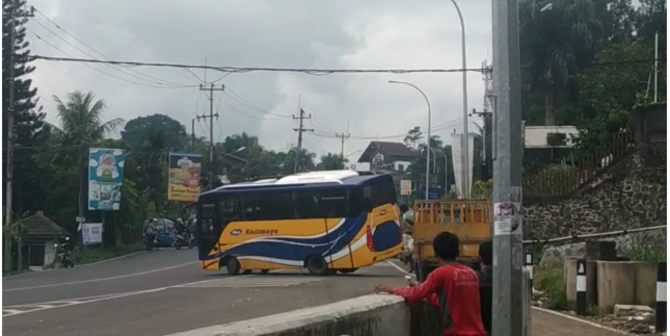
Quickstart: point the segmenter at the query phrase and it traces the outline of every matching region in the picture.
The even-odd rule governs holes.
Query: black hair
[[[458,236],[453,233],[445,231],[440,233],[436,235],[433,241],[433,248],[436,256],[444,261],[452,261],[459,257],[460,253],[460,244]]]
[[[491,266],[492,264],[493,250],[493,246],[491,241],[487,241],[480,244],[479,249],[479,256],[483,264],[487,266]]]

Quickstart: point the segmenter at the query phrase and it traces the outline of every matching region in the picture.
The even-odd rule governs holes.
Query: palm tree
[[[56,104],[56,108],[59,121],[59,126],[54,126],[58,134],[66,139],[81,145],[92,145],[104,139],[105,135],[115,130],[124,124],[124,120],[120,118],[116,118],[105,122],[102,118],[106,108],[105,102],[101,99],[96,101],[94,93],[90,92],[75,91],[67,94],[68,102],[63,102],[58,96],[54,95],[53,98]]]
[[[70,153],[74,158],[74,162],[80,166],[79,197],[79,215],[84,216],[86,189],[88,184],[86,171],[88,159],[88,147],[93,146],[104,140],[105,135],[116,130],[124,123],[124,119],[118,118],[103,122],[103,116],[106,106],[104,100],[95,100],[95,95],[91,92],[74,91],[67,95],[67,102],[63,102],[58,96],[53,96],[60,125],[52,125],[51,129],[55,137],[63,145],[74,148]]]
[[[560,96],[565,93],[570,74],[575,70],[587,66],[591,61],[595,53],[595,35],[600,33],[600,25],[597,19],[594,2],[590,0],[554,0],[549,8],[547,1],[537,0],[524,0],[519,4],[520,30],[520,44],[522,64],[530,68],[530,73],[527,77],[530,83],[530,90],[544,99],[544,117],[545,125],[556,125],[555,105]]]

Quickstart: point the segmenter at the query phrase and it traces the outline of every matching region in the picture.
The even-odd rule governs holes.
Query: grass
[[[133,244],[131,245],[118,245],[112,248],[92,247],[81,248],[77,247],[73,253],[73,260],[75,265],[91,263],[113,258],[137,252],[144,250],[144,246],[140,244]]]
[[[544,292],[547,298],[545,305],[546,308],[557,310],[569,310],[570,308],[567,300],[566,287],[563,275],[564,271],[562,267],[555,267],[553,268],[536,268],[533,280],[533,285],[540,290]]]

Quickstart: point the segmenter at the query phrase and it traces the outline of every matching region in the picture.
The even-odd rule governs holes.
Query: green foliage
[[[119,244],[114,247],[105,249],[98,247],[89,247],[83,248],[79,246],[75,247],[72,255],[73,261],[77,265],[96,262],[138,252],[144,250],[144,246],[141,244],[137,244],[127,245]]]
[[[646,240],[643,235],[639,234],[634,234],[630,236],[631,238],[631,248],[630,255],[632,261],[651,262],[656,262],[667,261],[667,250],[665,249],[665,245],[661,246],[650,246],[649,241]]]
[[[476,181],[473,186],[472,191],[472,199],[491,199],[493,187],[493,183],[492,179],[487,181]]]
[[[566,286],[564,279],[564,272],[562,268],[540,268],[536,267],[533,282],[534,287],[544,292],[547,298],[547,301],[544,307],[557,310],[566,310],[570,309],[567,299]]]
[[[613,134],[622,128],[628,126],[635,106],[642,101],[649,101],[653,95],[653,86],[650,81],[653,72],[654,42],[654,33],[659,32],[659,59],[664,60],[666,56],[667,6],[664,0],[643,0],[636,7],[631,0],[600,1],[582,0],[555,0],[551,9],[542,11],[547,2],[540,0],[525,0],[520,3],[520,41],[522,65],[527,68],[522,75],[522,113],[527,125],[576,125],[580,133],[574,140],[578,149],[577,158],[587,155],[597,147],[612,140]],[[661,60],[658,92],[660,101],[666,101],[667,65]]]

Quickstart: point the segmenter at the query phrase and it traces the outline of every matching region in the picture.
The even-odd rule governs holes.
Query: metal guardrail
[[[659,226],[655,226],[642,228],[630,229],[600,233],[577,235],[546,239],[539,239],[523,240],[523,244],[533,245],[534,244],[546,244],[591,238],[612,237],[626,235],[634,233],[649,231],[660,230],[667,229],[667,225],[661,225]]]

